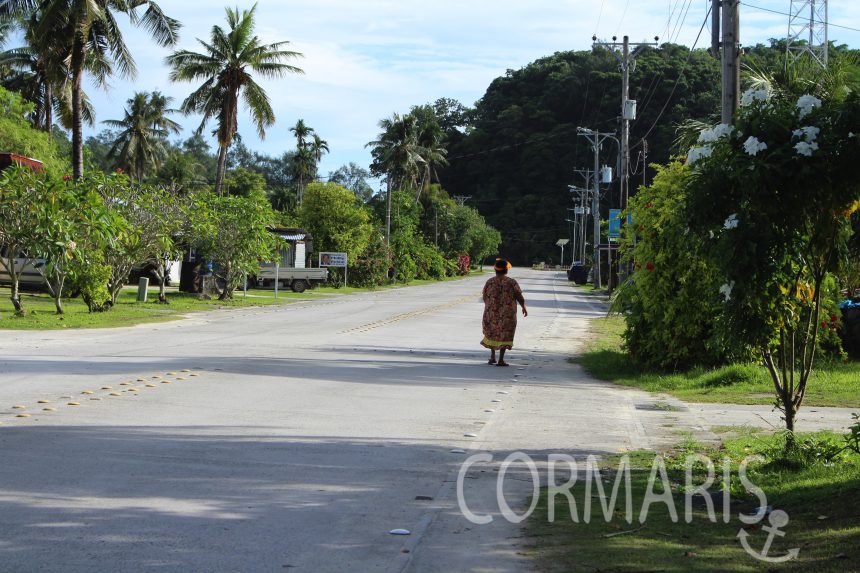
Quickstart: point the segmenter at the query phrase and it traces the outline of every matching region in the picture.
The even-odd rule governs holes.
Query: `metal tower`
[[[791,0],[787,41],[787,56],[790,61],[795,61],[807,53],[824,68],[828,63],[828,15],[827,0]]]

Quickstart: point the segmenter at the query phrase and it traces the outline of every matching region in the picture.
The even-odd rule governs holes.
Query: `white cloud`
[[[366,166],[371,158],[363,146],[377,135],[378,120],[441,97],[452,97],[470,106],[481,97],[492,79],[557,51],[589,49],[592,33],[605,39],[626,34],[634,41],[649,41],[656,35],[691,46],[705,18],[706,2],[693,2],[682,25],[676,17],[669,23],[670,2],[663,0],[600,0],[535,0],[529,3],[493,0],[419,2],[415,0],[258,0],[257,31],[263,43],[290,40],[290,48],[306,56],[292,63],[304,69],[306,74],[263,84],[272,99],[278,121],[263,142],[258,141],[244,114],[240,119],[240,130],[250,148],[276,155],[295,145],[288,127],[301,117],[328,141],[332,151],[320,168],[324,174],[351,160]],[[163,61],[169,50],[154,45],[143,31],[131,29],[120,19],[140,71],[135,83],[114,78],[112,91],[106,94],[89,89],[100,120],[121,117],[125,102],[135,90],[159,90],[175,98],[177,107],[190,90],[191,84],[170,84]],[[195,38],[207,39],[212,25],[226,26],[223,6],[208,0],[160,1],[165,13],[182,21],[180,48],[199,49]],[[741,5],[741,41],[746,46],[786,35],[788,18]],[[860,3],[845,0],[831,2],[830,17],[833,22],[851,26],[860,19]],[[829,35],[838,42],[860,45],[860,34],[834,28]],[[786,12],[785,0],[757,0],[758,6]],[[704,48],[711,42],[707,25],[697,45]],[[188,130],[198,127],[199,117],[181,119]]]

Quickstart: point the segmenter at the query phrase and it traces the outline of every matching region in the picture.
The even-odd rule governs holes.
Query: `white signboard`
[[[339,252],[321,252],[319,255],[319,267],[338,267],[347,268],[347,253]]]

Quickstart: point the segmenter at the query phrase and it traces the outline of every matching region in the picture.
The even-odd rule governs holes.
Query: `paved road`
[[[567,361],[583,338],[587,319],[604,313],[601,303],[570,288],[558,273],[514,270],[530,305],[507,369],[488,366],[480,341],[480,290],[486,276],[448,283],[298,303],[282,307],[216,312],[173,323],[100,331],[2,332],[0,351],[0,571],[313,572],[529,571],[519,528],[501,519],[494,500],[498,462],[510,451],[600,453],[653,445],[661,419],[640,417],[645,394],[593,382]],[[495,514],[494,523],[480,527],[467,522],[457,507],[454,482],[465,455],[451,449],[492,452],[495,462],[476,466],[467,475],[465,493],[473,511]],[[506,498],[516,510],[524,507],[532,490],[530,481],[506,480]],[[410,530],[408,537],[388,534],[395,527]]]
[[[512,450],[526,451],[539,461],[549,453],[595,454],[671,444],[683,429],[707,440],[710,423],[748,423],[770,413],[753,408],[682,404],[668,411],[662,403],[673,399],[596,383],[567,361],[585,336],[586,321],[605,312],[598,300],[572,288],[556,273],[514,270],[529,303],[530,317],[521,320],[510,369],[487,366],[485,351],[479,348],[482,276],[457,282],[345,297],[328,297],[278,308],[221,311],[173,323],[103,331],[2,332],[0,348],[0,571],[115,572],[330,572],[532,571],[519,527],[501,518],[496,496],[499,462]],[[464,458],[475,451],[492,453],[493,462],[477,464],[465,475],[464,494],[472,512],[494,516],[491,525],[473,526],[459,511],[454,486]],[[520,467],[504,483],[505,498],[516,512],[527,507],[533,484]],[[828,412],[831,421],[809,420],[839,426],[844,412]],[[389,534],[395,527],[410,530],[408,537]]]

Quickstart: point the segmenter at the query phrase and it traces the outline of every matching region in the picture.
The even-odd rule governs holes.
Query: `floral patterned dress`
[[[492,349],[512,349],[517,322],[517,303],[524,304],[524,300],[521,289],[516,281],[504,275],[497,275],[486,282],[483,291],[483,300],[485,304],[485,309],[483,315],[483,331],[484,337],[480,345]]]

